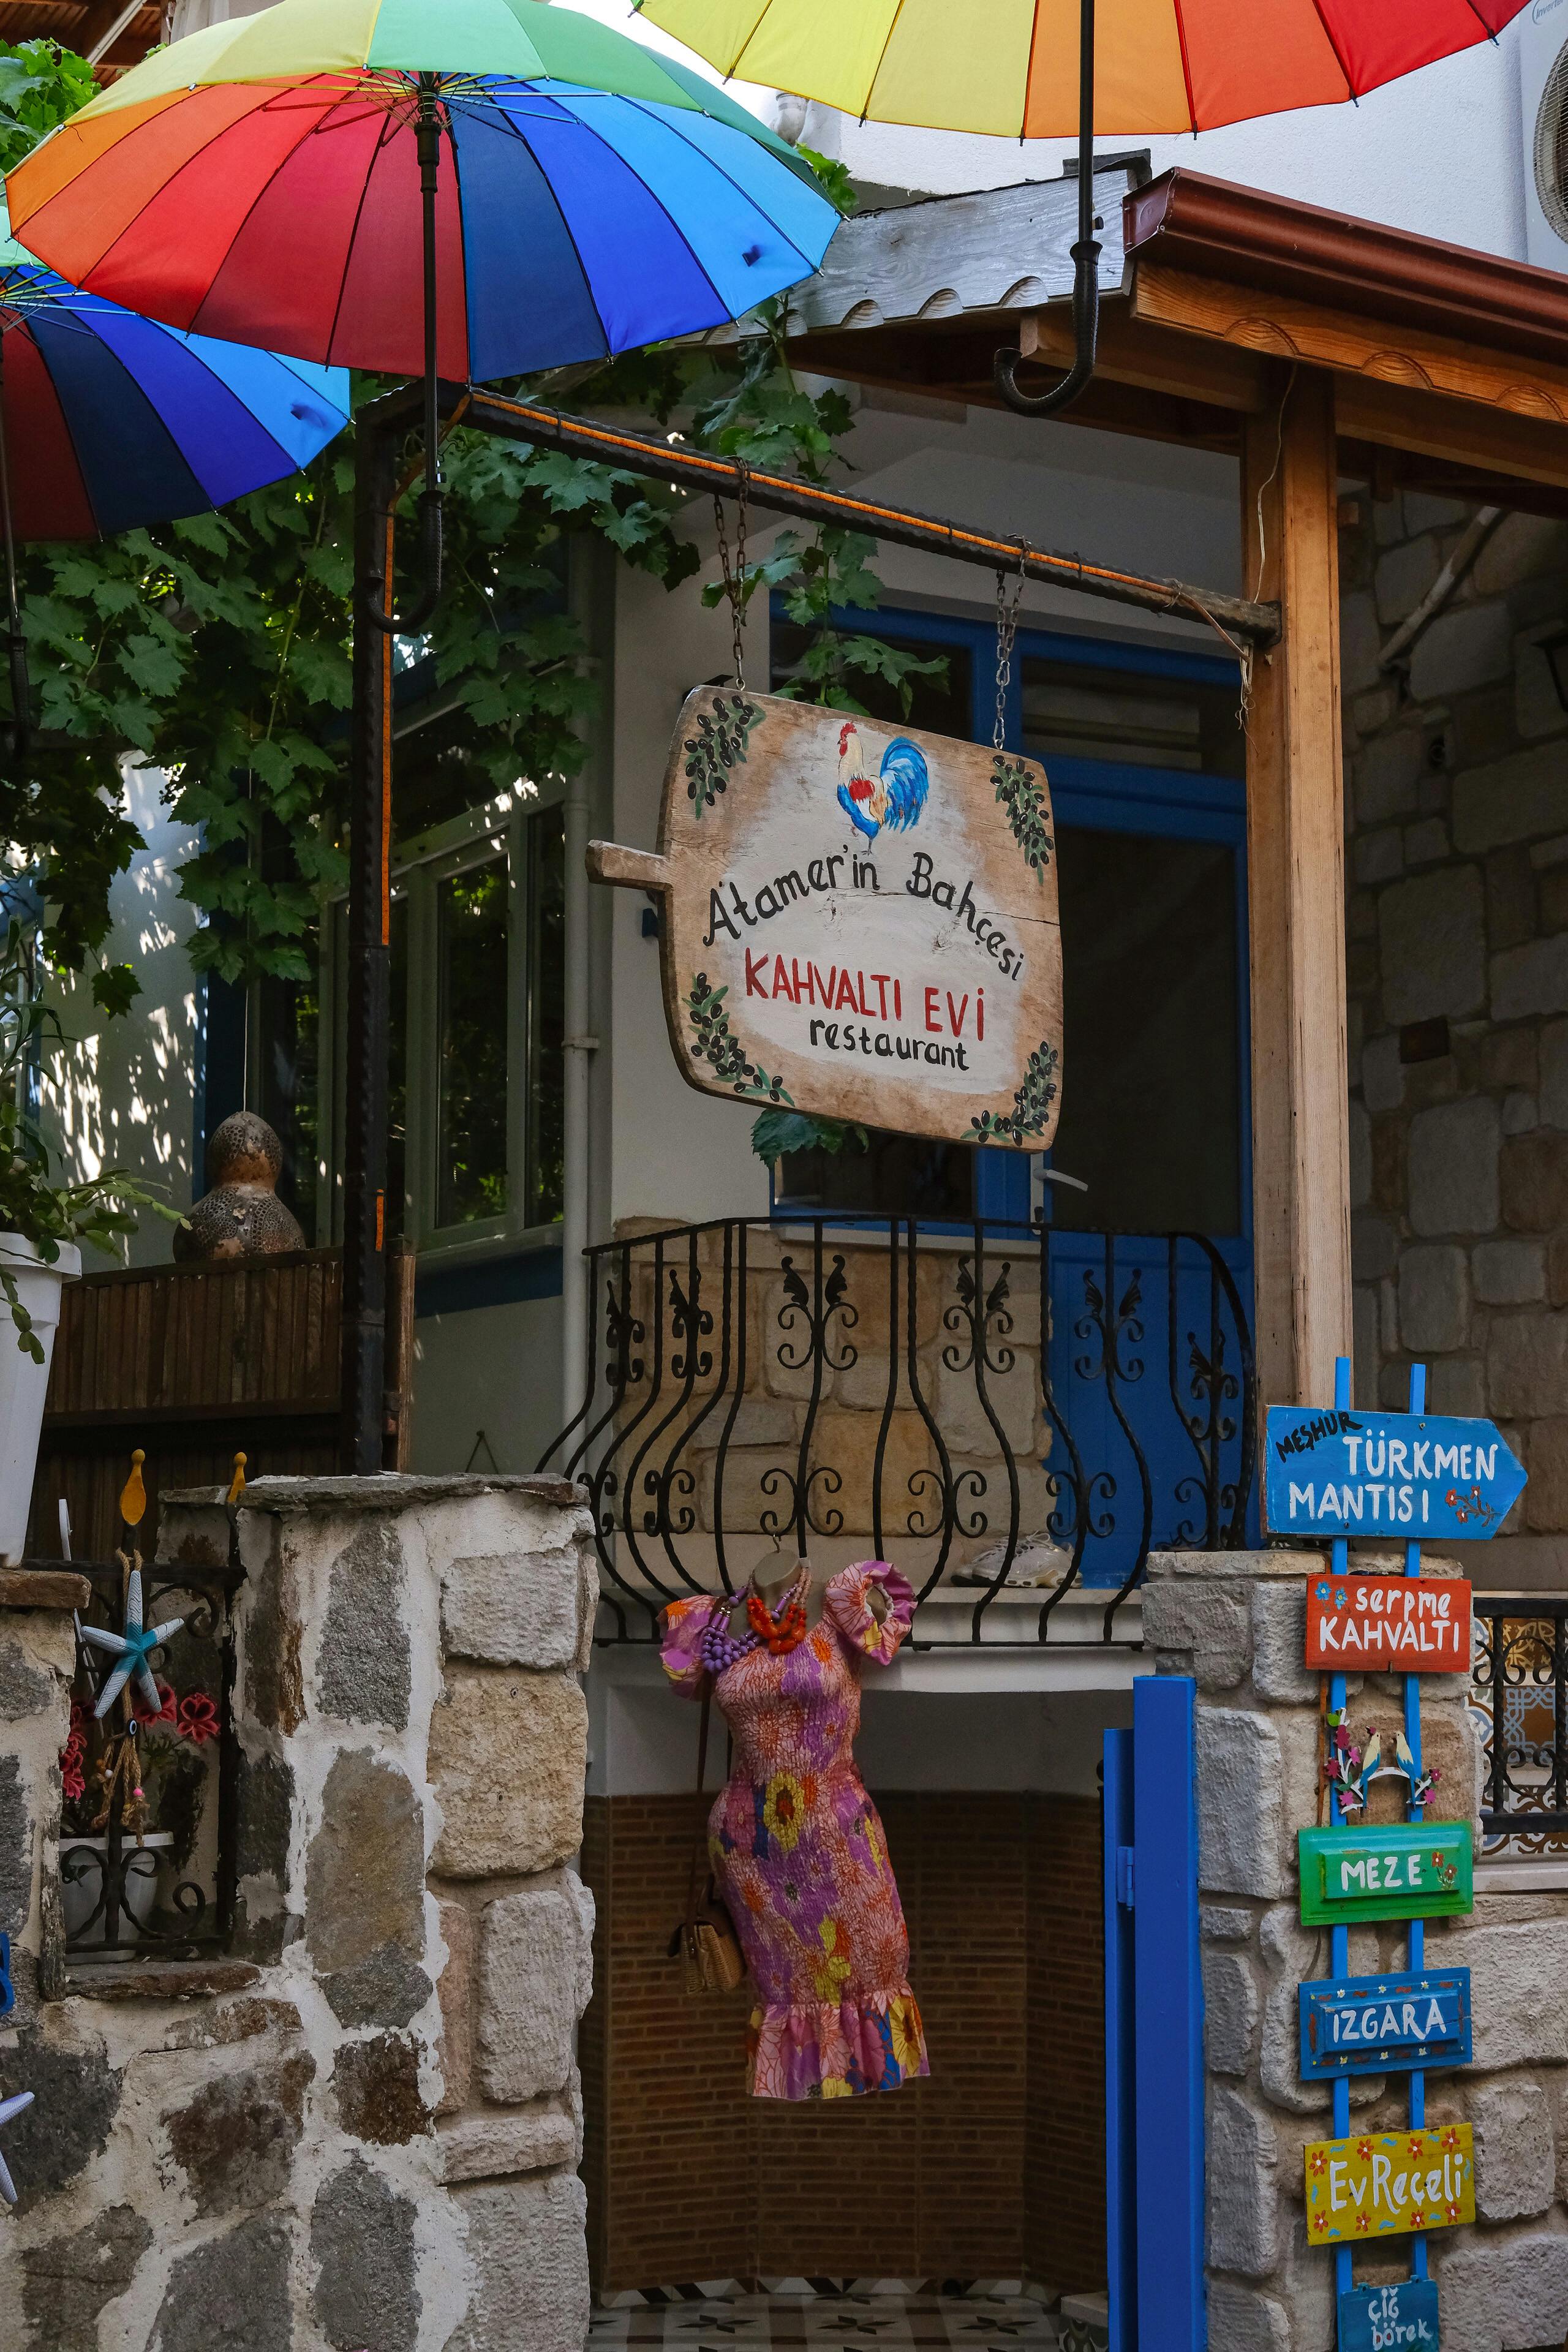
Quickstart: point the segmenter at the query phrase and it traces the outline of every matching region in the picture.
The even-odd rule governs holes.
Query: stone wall
[[[1296,1832],[1317,1820],[1320,1677],[1303,1669],[1305,1578],[1318,1556],[1277,1549],[1250,1555],[1155,1554],[1142,1619],[1161,1670],[1195,1675],[1205,2044],[1210,2352],[1331,2352],[1334,2340],[1333,2253],[1306,2244],[1302,2146],[1331,2135],[1331,2088],[1300,2080],[1297,1985],[1328,1973],[1329,1936],[1300,1926]],[[1478,2223],[1430,2234],[1431,2266],[1441,2285],[1444,2341],[1468,2352],[1526,2352],[1562,2345],[1568,2324],[1568,1893],[1479,1893],[1472,1916],[1426,1923],[1427,1961],[1472,1970],[1475,2063],[1426,2077],[1429,2122],[1470,2121],[1476,2132]],[[1464,1677],[1424,1677],[1424,1759],[1442,1770],[1427,1818],[1473,1819],[1479,1798],[1479,1750],[1466,1710]],[[1396,2074],[1352,2083],[1354,2128],[1398,2129],[1407,2122],[1408,2077]],[[1350,1679],[1351,1721],[1391,1732],[1402,1722],[1403,1678],[1371,1675]],[[1350,1965],[1357,1974],[1405,1965],[1405,1930],[1382,1926],[1352,1930]],[[1409,2274],[1407,2253],[1398,2242],[1355,2258],[1358,2284]],[[1370,1819],[1404,1819],[1395,1782],[1373,1787]]]
[[[1394,673],[1379,669],[1378,650],[1430,589],[1469,520],[1470,509],[1408,493],[1370,505],[1342,536],[1348,823],[1347,909],[1357,1402],[1404,1408],[1411,1360],[1427,1361],[1433,1410],[1495,1417],[1526,1462],[1531,1483],[1504,1536],[1470,1563],[1469,1573],[1497,1591],[1561,1586],[1568,1568],[1568,721],[1541,644],[1568,616],[1568,525],[1510,514],[1487,542],[1459,591]]]
[[[571,1865],[581,1842],[587,1717],[581,1689],[595,1592],[577,1491],[555,1480],[462,1478],[256,1482],[237,1515],[242,1580],[235,1610],[238,1902],[229,1955],[216,1965],[64,1966],[53,1890],[59,1774],[73,1659],[68,1614],[0,1612],[0,1907],[19,1932],[18,2007],[0,2036],[0,2094],[31,2088],[37,2104],[3,2134],[21,2200],[0,2221],[0,2342],[21,2352],[568,2352],[586,2336],[588,2300],[574,2029],[590,1990],[591,1902]],[[160,1556],[210,1564],[228,1554],[228,1514],[194,1496],[164,1509]]]

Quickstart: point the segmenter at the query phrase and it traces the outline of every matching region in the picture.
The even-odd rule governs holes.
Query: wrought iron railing
[[[1505,1598],[1481,1593],[1473,1600],[1472,1704],[1484,1752],[1481,1822],[1489,1842],[1506,1840],[1510,1850],[1523,1854],[1568,1849],[1568,1598],[1540,1596]]]
[[[1068,1596],[1104,1602],[1095,1638],[1113,1640],[1117,1609],[1142,1579],[1152,1547],[1239,1548],[1247,1542],[1257,1451],[1253,1343],[1236,1280],[1219,1247],[1202,1235],[1126,1236],[981,1222],[935,1232],[903,1218],[847,1225],[825,1215],[778,1223],[729,1220],[650,1231],[592,1248],[586,1396],[540,1463],[584,1481],[591,1502],[612,1641],[653,1639],[659,1609],[683,1593],[736,1590],[760,1559],[786,1543],[826,1565],[873,1553],[907,1566],[921,1602],[963,1601],[963,1622],[944,1635],[927,1609],[916,1641],[1062,1640]],[[1021,1579],[1037,1605],[1019,1607]]]
[[[184,1623],[150,1659],[163,1705],[158,1714],[132,1683],[99,1720],[93,1711],[115,1660],[79,1641],[69,1740],[62,1756],[63,1809],[59,1854],[66,1960],[72,1968],[138,1958],[198,1959],[223,1949],[233,1927],[238,1752],[230,1713],[235,1669],[230,1604],[241,1573],[232,1548],[228,1563],[208,1568],[148,1559],[140,1565],[143,1621],[149,1627],[180,1616]],[[82,1622],[122,1632],[132,1552],[105,1562],[72,1562],[93,1591]]]

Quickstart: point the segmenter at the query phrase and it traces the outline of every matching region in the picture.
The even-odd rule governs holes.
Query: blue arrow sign
[[[1468,1969],[1456,1969],[1302,1982],[1299,1989],[1301,2074],[1307,2080],[1469,2063],[1471,2056],[1470,1987]]]
[[[1266,1413],[1264,1521],[1269,1534],[1323,1538],[1386,1536],[1405,1540],[1485,1539],[1494,1536],[1526,1484],[1524,1470],[1490,1421],[1326,1409],[1270,1407]]]

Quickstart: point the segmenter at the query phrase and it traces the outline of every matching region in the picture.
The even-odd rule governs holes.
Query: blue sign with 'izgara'
[[[1471,2056],[1470,1978],[1467,1968],[1303,1982],[1299,1989],[1301,2074],[1307,2080],[1469,2063]]]
[[[1437,2283],[1413,2280],[1391,2284],[1356,2289],[1342,2294],[1338,2298],[1339,2352],[1436,2352],[1440,2345]]]
[[[1263,1513],[1268,1533],[1318,1538],[1394,1536],[1406,1540],[1484,1539],[1495,1535],[1525,1485],[1525,1472],[1492,1423],[1481,1420],[1323,1409],[1269,1407],[1266,1416]]]

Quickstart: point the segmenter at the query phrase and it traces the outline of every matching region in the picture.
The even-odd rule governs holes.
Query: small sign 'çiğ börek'
[[[1056,1132],[1062,1079],[1061,971],[1054,831],[1047,780],[1039,764],[1001,751],[733,688],[700,688],[683,705],[667,772],[657,856],[605,842],[589,845],[594,878],[654,893],[661,901],[661,969],[667,1019],[679,1068],[693,1087],[733,1099],[949,1139],[1043,1151]]]
[[[1495,1534],[1525,1485],[1525,1472],[1493,1424],[1482,1420],[1270,1406],[1266,1414],[1263,1517],[1268,1533],[1317,1538],[1394,1536],[1408,1540],[1487,1539]]]
[[[1464,1580],[1440,1578],[1365,1576],[1319,1571],[1307,1580],[1305,1664],[1328,1672],[1395,1669],[1405,1672],[1467,1673],[1471,1664],[1471,1585]]]

